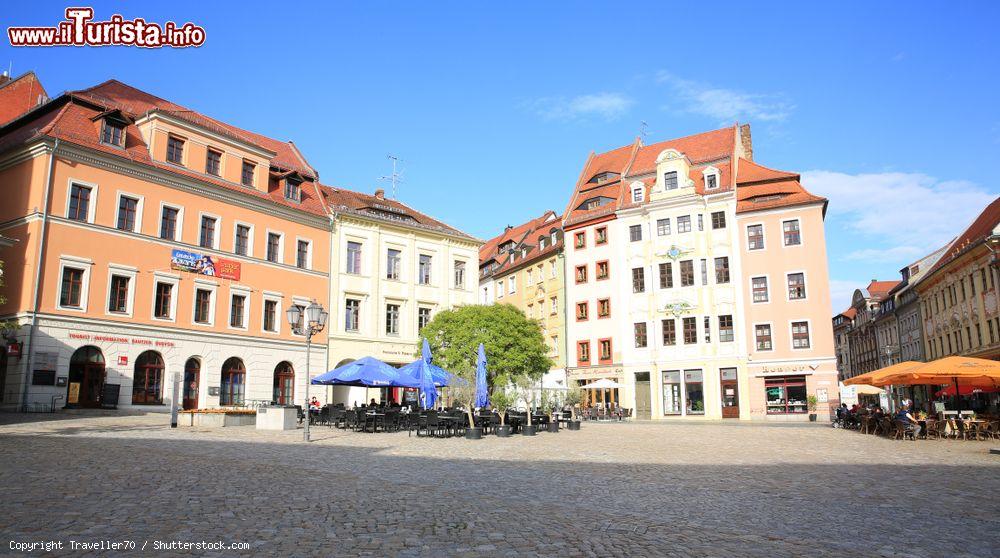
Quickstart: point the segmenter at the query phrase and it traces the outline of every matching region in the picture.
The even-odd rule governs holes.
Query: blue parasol
[[[407,387],[414,388],[420,385],[417,379],[373,357],[363,357],[314,378],[310,383],[321,385],[339,385],[373,387]]]
[[[478,348],[476,371],[476,391],[475,406],[479,408],[484,408],[489,404],[488,397],[487,374],[487,361],[484,346],[481,342]]]

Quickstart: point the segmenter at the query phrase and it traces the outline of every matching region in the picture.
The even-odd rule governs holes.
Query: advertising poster
[[[240,279],[241,266],[240,262],[211,256],[179,249],[173,249],[171,259],[171,269],[237,281]]]

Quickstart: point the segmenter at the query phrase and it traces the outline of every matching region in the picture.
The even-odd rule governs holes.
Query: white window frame
[[[87,217],[85,222],[92,224],[95,222],[95,218],[98,192],[98,184],[85,181],[73,178],[69,178],[67,182],[65,206],[63,216],[69,220],[69,211],[72,192],[72,188],[74,184],[87,187],[91,189],[91,194],[88,206]],[[75,220],[70,219],[71,221],[80,222]],[[116,211],[116,220],[117,218],[117,209]]]
[[[281,293],[270,291],[262,291],[261,316],[261,329],[262,333],[270,335],[281,335],[282,323],[285,319],[282,306],[283,296]],[[276,302],[276,313],[275,320],[276,330],[272,331],[265,329],[265,313],[267,300]]]
[[[214,327],[215,323],[218,282],[197,278],[193,282],[191,309],[191,322],[194,326],[201,327]],[[197,301],[197,290],[206,290],[210,291],[209,311],[209,320],[205,323],[195,321]]]
[[[745,230],[746,235],[744,240],[746,243],[743,248],[748,252],[762,252],[767,249],[766,232],[767,228],[763,222],[756,222],[754,223],[745,223]],[[761,228],[762,248],[750,248],[749,239],[749,229],[754,226],[760,226]]]
[[[691,213],[686,215],[679,215],[674,218],[675,223],[676,227],[676,234],[686,234],[691,233],[695,231],[694,226],[695,225],[692,221],[692,217]],[[688,231],[681,231],[680,223],[681,217],[686,217],[688,220]]]
[[[812,335],[813,331],[811,320],[804,318],[793,318],[788,321],[789,344],[789,348],[793,351],[801,352],[802,351],[811,351],[814,347],[812,343]],[[807,325],[809,338],[809,346],[802,348],[795,348],[794,343],[793,324],[797,322],[805,322]]]
[[[364,257],[365,249],[365,240],[355,237],[345,237],[343,255],[344,253],[344,265],[345,263],[344,273],[348,275],[362,276],[366,276],[365,270],[365,266],[367,258]],[[350,247],[351,243],[359,245],[358,257],[360,261],[357,273],[348,270],[349,265]]]
[[[776,334],[773,322],[754,322],[752,325],[752,331],[751,333],[753,341],[753,352],[773,353],[775,351],[776,343],[775,334]],[[771,349],[759,349],[757,345],[757,333],[756,328],[760,325],[765,325],[769,327],[771,339]],[[734,328],[735,326],[735,320],[734,322]]]
[[[158,239],[176,242],[181,242],[183,237],[183,223],[184,211],[183,207],[177,204],[161,201],[159,205],[159,211],[157,215],[157,230],[156,234]],[[163,213],[165,208],[169,208],[177,210],[178,214],[174,237],[169,239],[162,238],[162,231]]]
[[[60,255],[60,266],[59,279],[56,290],[56,305],[58,309],[73,312],[86,313],[89,301],[89,285],[91,270],[94,264],[92,259],[68,255]],[[80,307],[64,306],[61,305],[61,291],[63,283],[65,269],[68,267],[75,268],[83,270],[83,276],[81,282]]]
[[[284,264],[284,255],[285,233],[268,228],[266,230],[264,254],[263,260],[269,263],[280,264]],[[269,240],[271,234],[278,235],[279,239],[278,248],[277,261],[272,262],[266,257],[268,256],[267,252]]]
[[[512,274],[508,279],[508,294],[512,295],[516,293],[517,288],[516,281],[516,274]]]
[[[347,334],[352,334],[357,335],[362,333],[362,319],[365,307],[365,295],[352,292],[344,292],[341,298],[340,309],[338,319],[345,320],[340,322],[340,330]],[[354,299],[358,301],[358,308],[357,329],[348,329],[346,323],[346,303],[348,299]]]
[[[772,281],[771,283],[769,274],[765,274],[761,275],[756,275],[749,278],[749,300],[752,305],[761,305],[770,304],[772,300],[771,291]],[[754,289],[753,280],[757,278],[765,278],[767,289],[767,300],[762,302],[754,301]]]
[[[505,294],[505,284],[504,280],[500,280],[498,281],[497,282],[497,292],[496,297],[499,298],[503,298]]]
[[[383,337],[389,337],[394,339],[403,337],[404,333],[403,325],[405,321],[406,307],[404,299],[386,298],[383,305],[383,312],[381,318],[381,330],[380,332]],[[398,307],[399,311],[397,319],[397,331],[393,333],[386,332],[388,324],[387,313],[389,305],[394,305]]]
[[[199,248],[212,249],[217,251],[220,250],[221,235],[223,228],[223,221],[221,216],[203,211],[200,211],[198,221],[194,245],[198,246]],[[216,219],[215,233],[211,247],[201,247],[201,238],[202,222],[205,217]]]
[[[122,264],[112,263],[108,263],[108,278],[104,305],[105,309],[105,315],[123,317],[133,317],[134,307],[134,298],[136,287],[136,279],[138,272],[138,268]],[[111,290],[114,276],[121,276],[129,278],[129,286],[126,295],[126,310],[124,313],[120,312],[112,312],[109,307]]]
[[[467,290],[468,280],[468,274],[469,266],[467,260],[455,259],[453,262],[453,288],[457,290]],[[455,274],[461,265],[462,271],[462,284],[460,285],[454,282]]]
[[[786,219],[780,219],[782,238],[782,246],[788,248],[797,248],[805,245],[805,241],[802,224],[802,219],[798,217]],[[799,226],[799,244],[794,244],[790,245],[785,243],[785,237],[784,224],[791,221],[797,221]]]
[[[233,230],[232,253],[241,257],[254,258],[254,244],[255,228],[253,224],[241,221],[234,221],[232,232]],[[241,255],[236,252],[237,231],[239,226],[243,225],[249,228],[249,231],[247,245],[247,255]]]
[[[118,190],[115,199],[115,206],[113,228],[120,232],[131,232],[137,234],[142,234],[142,220],[144,205],[144,196],[122,190]],[[121,197],[129,197],[137,200],[134,228],[132,231],[124,231],[117,228],[117,223],[119,216]]]
[[[406,280],[405,271],[405,247],[398,244],[390,244],[392,243],[386,245],[383,262],[385,265],[384,273],[381,274],[381,279],[388,281],[398,282],[402,282]],[[394,250],[398,252],[398,256],[399,260],[396,268],[397,276],[396,278],[388,278],[389,264],[389,250]]]
[[[177,305],[179,297],[179,291],[180,275],[176,274],[154,271],[154,279],[152,287],[150,311],[150,319],[158,322],[173,323],[177,321]],[[156,284],[163,283],[173,285],[171,299],[170,318],[160,318],[155,315],[156,291]]]
[[[631,188],[631,199],[632,203],[642,203],[644,200],[644,184],[640,183],[634,183]]]
[[[251,294],[252,290],[248,287],[234,285],[229,287],[229,304],[226,319],[226,324],[228,329],[243,331],[247,331],[249,327],[249,318],[251,311],[252,303]],[[233,305],[233,300],[235,296],[245,296],[245,302],[243,316],[243,324],[240,326],[233,326],[231,320]]]
[[[416,284],[419,286],[433,286],[436,274],[433,269],[435,260],[435,254],[432,254],[418,251],[416,261]],[[420,266],[421,262],[420,261],[423,256],[430,258],[429,267],[428,281],[425,283],[421,281]],[[513,259],[513,254],[510,255]]]
[[[553,279],[557,277],[556,268],[557,268],[555,260],[549,261],[550,265],[550,279]]]
[[[713,166],[709,166],[703,170],[703,179],[705,187],[705,190],[717,190],[721,188],[721,182],[720,180],[721,176],[719,170]],[[711,188],[708,185],[708,177],[715,175],[716,182],[716,186]]]
[[[784,283],[786,302],[795,303],[805,302],[809,300],[809,293],[810,293],[808,276],[805,270],[789,270],[784,273],[785,282]],[[790,297],[788,279],[790,275],[800,273],[803,275],[803,284],[805,288],[805,297],[797,299],[791,299]]]
[[[313,270],[313,241],[309,238],[296,236],[295,255],[295,261],[293,265],[299,269]],[[307,244],[307,250],[306,265],[303,269],[298,267],[298,246],[300,241],[305,241]],[[346,243],[345,245],[345,251],[346,249]]]

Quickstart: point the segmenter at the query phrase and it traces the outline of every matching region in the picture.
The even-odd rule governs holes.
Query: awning
[[[609,379],[601,379],[586,385],[579,386],[580,389],[613,389],[626,387],[622,384],[620,384]]]

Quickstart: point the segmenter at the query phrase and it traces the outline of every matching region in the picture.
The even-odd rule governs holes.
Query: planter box
[[[194,412],[190,413],[184,413],[179,415],[178,424],[182,426],[215,427],[221,427],[255,425],[256,421],[256,414],[241,413],[199,412]]]
[[[256,417],[256,429],[261,430],[277,430],[281,431],[290,430],[295,430],[297,427],[297,409],[294,407],[284,407],[273,406],[269,407],[262,407],[258,409]]]

